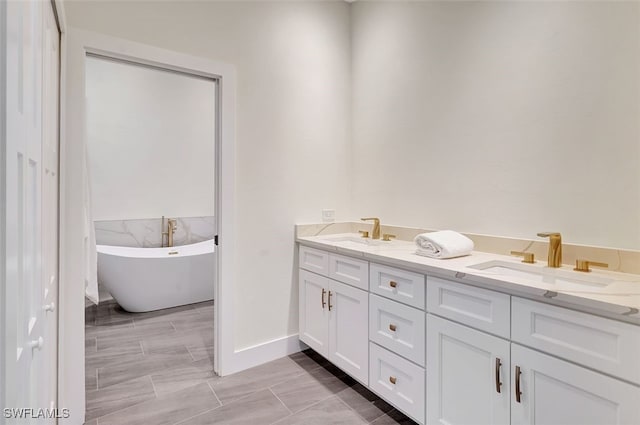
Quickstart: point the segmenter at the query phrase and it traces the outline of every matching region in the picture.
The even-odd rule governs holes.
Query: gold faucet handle
[[[530,252],[512,251],[511,250],[510,254],[515,256],[519,256],[523,257],[523,258],[522,262],[531,264],[535,263],[535,258],[534,253]]]
[[[396,235],[390,234],[383,234],[383,241],[390,241],[391,239],[392,238],[396,238]]]
[[[374,221],[375,223],[379,223],[380,221],[380,219],[376,217],[370,217],[368,218],[361,218],[361,221]]]
[[[591,272],[590,267],[591,266],[601,267],[604,268],[608,268],[608,264],[606,263],[591,261],[587,260],[577,259],[576,262],[576,266],[574,269],[575,271],[586,272]]]
[[[367,231],[360,230],[357,232],[361,233],[362,236],[360,237],[364,238],[368,238],[369,236],[369,232]]]
[[[542,237],[557,238],[561,237],[561,233],[557,232],[541,232],[536,234],[538,235],[536,236]]]

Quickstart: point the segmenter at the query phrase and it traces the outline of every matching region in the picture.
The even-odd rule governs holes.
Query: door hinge
[[[218,235],[215,235],[214,238],[214,243],[217,247],[218,245]]]

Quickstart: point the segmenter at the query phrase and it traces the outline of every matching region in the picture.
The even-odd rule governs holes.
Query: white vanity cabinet
[[[299,272],[299,338],[311,348],[364,384],[368,385],[368,292],[301,268]],[[300,256],[313,259],[310,269],[324,271],[316,266],[321,263],[317,254],[307,256],[308,248],[302,246]]]
[[[640,327],[591,315],[445,280],[428,278],[427,299],[427,421],[429,425],[441,424],[584,425],[640,425],[640,387],[608,375],[616,375],[635,383],[640,360]],[[503,323],[511,317],[510,323]]]
[[[446,425],[510,425],[510,341],[490,335],[433,315],[427,315],[427,423]]]
[[[299,338],[311,348],[328,359],[329,353],[329,313],[326,302],[329,283],[329,279],[302,269],[299,272]]]
[[[516,344],[512,344],[511,351],[512,374],[511,421],[512,425],[550,425],[554,424],[573,425],[633,425],[640,424],[640,388],[616,379]]]
[[[329,288],[327,305],[329,309],[329,360],[365,385],[368,383],[368,294],[364,291],[329,279]]]
[[[640,425],[640,326],[510,295],[506,281],[504,293],[487,289],[470,282],[427,275],[300,245],[300,339],[388,402],[420,424],[446,425]]]

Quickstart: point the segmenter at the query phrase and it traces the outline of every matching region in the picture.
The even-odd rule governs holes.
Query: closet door
[[[45,306],[57,297],[58,233],[57,213],[58,173],[57,145],[58,99],[58,45],[59,35],[50,2],[26,1],[5,2],[5,21],[2,27],[6,32],[6,71],[4,84],[6,88],[5,122],[6,140],[2,166],[5,201],[3,205],[5,248],[4,256],[6,284],[2,308],[3,314],[5,367],[4,392],[6,406],[19,407],[50,408],[55,399],[57,350],[55,312],[45,311]]]
[[[57,351],[58,317],[58,257],[59,235],[58,227],[59,215],[58,197],[59,193],[59,102],[60,36],[52,4],[44,1],[43,68],[43,127],[42,162],[43,166],[42,177],[42,244],[43,256],[42,291],[44,316],[43,327],[43,337],[46,344],[43,348],[43,354],[46,363],[42,378],[42,405],[50,408],[57,407],[57,366],[58,360]]]

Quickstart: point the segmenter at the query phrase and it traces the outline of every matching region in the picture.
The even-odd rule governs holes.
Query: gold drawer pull
[[[397,380],[396,377],[392,376],[390,376],[389,379],[390,383],[395,385]]]
[[[390,330],[394,332],[395,332],[397,328],[395,324],[390,324],[389,327]]]
[[[397,286],[397,282],[393,281],[390,281],[389,284],[392,288],[396,288]]]

